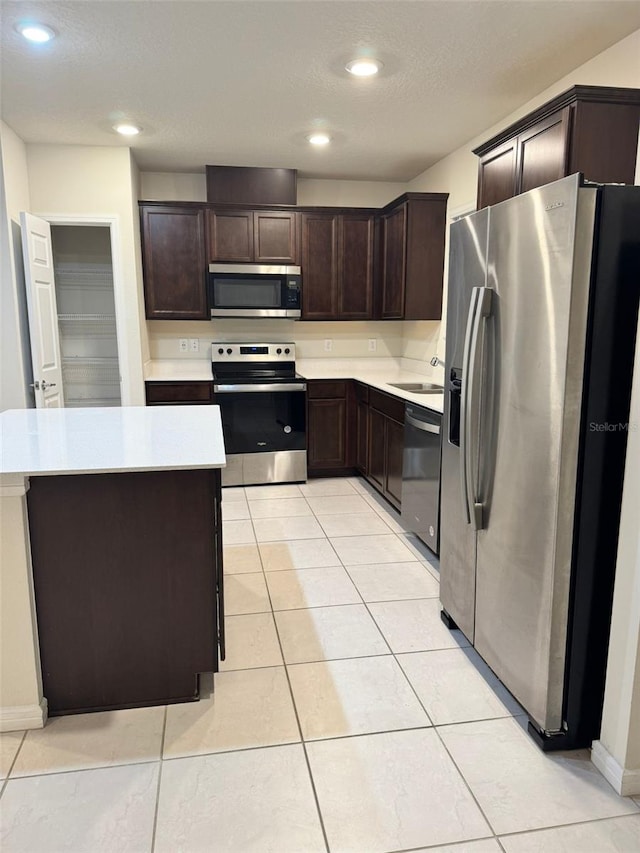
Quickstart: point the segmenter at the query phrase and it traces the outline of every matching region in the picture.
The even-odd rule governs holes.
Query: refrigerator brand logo
[[[561,201],[555,201],[557,202],[552,202],[552,203],[545,206],[545,211],[549,211],[558,208],[565,206],[565,203]]]
[[[590,431],[595,432],[637,432],[640,427],[638,423],[632,422],[628,423],[590,422]]]

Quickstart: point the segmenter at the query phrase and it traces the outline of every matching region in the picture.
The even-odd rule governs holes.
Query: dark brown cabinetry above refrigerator
[[[587,180],[602,183],[633,183],[634,179],[640,115],[640,89],[585,86],[575,86],[513,124],[474,150],[480,158],[478,180],[478,209],[498,203],[521,193],[577,172],[582,172]]]

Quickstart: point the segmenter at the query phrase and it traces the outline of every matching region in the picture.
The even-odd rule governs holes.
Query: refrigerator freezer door
[[[450,232],[450,248],[445,368],[446,383],[442,438],[440,556],[441,580],[441,601],[445,609],[472,643],[474,636],[476,544],[476,535],[470,523],[466,522],[465,495],[461,485],[462,459],[460,444],[460,403],[464,346],[473,287],[484,287],[487,281],[486,253],[489,211],[485,209],[453,223]]]
[[[477,533],[475,645],[478,651],[543,731],[561,731],[573,527],[588,303],[596,190],[580,189],[577,175],[514,198],[491,208],[488,247],[488,285],[495,290],[484,379],[484,412],[480,446],[480,485],[486,527]]]

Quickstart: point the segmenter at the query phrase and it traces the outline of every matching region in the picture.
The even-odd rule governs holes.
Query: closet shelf
[[[86,337],[115,337],[116,331],[116,324],[115,315],[111,314],[58,314],[58,320],[62,335],[67,338]]]
[[[107,265],[67,266],[60,264],[55,266],[56,286],[65,289],[80,289],[89,291],[96,289],[113,289],[113,275],[111,267]]]
[[[77,357],[73,358],[62,358],[63,379],[65,383],[75,383],[79,384],[86,383],[97,384],[120,385],[120,374],[117,358],[92,358]]]

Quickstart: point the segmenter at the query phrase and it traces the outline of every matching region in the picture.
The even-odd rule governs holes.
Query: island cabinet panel
[[[303,282],[303,320],[349,320],[370,319],[373,315],[374,227],[375,221],[374,213],[335,213],[302,213],[302,258],[301,262]]]
[[[141,206],[142,245],[146,315],[147,319],[207,319],[206,278],[206,258],[204,220],[204,209],[196,207],[177,206]]]
[[[366,475],[368,471],[369,423],[369,391],[368,386],[356,381],[354,384],[354,392],[356,404],[356,467],[362,474]]]
[[[485,207],[580,171],[587,180],[598,182],[633,183],[634,179],[640,115],[640,89],[585,86],[574,86],[513,124],[474,150],[479,157],[478,188],[478,209]]]
[[[33,477],[27,497],[37,618],[44,692],[51,715],[152,705],[194,700],[199,696],[199,673],[218,670],[217,646],[224,646],[223,584],[221,558],[220,473],[216,470],[180,470],[155,472]]]
[[[298,264],[298,241],[299,215],[292,211],[244,210],[209,208],[207,212],[208,258],[210,262],[251,262],[267,264]]]
[[[385,425],[386,419],[384,415],[375,409],[369,408],[368,433],[369,437],[368,446],[368,477],[380,491],[384,491],[385,479]]]
[[[447,194],[407,193],[386,207],[381,218],[381,278],[379,299],[379,316],[383,319],[441,319]]]

